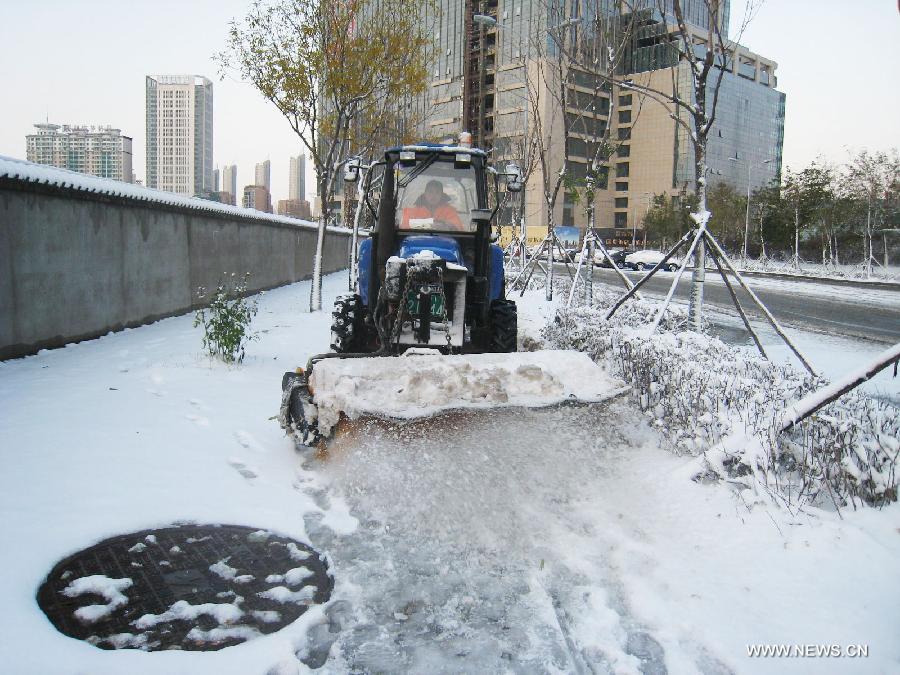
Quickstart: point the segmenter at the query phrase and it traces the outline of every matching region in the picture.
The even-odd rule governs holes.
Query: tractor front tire
[[[491,313],[491,336],[490,351],[497,353],[509,353],[517,351],[517,307],[514,301],[502,299],[492,301],[490,309]]]
[[[308,385],[307,374],[289,371],[283,375],[282,386],[282,400],[279,415],[280,426],[301,445],[309,447],[316,447],[323,438],[318,431],[316,409]]]
[[[332,313],[331,342],[331,349],[337,353],[352,353],[361,351],[363,340],[363,307],[361,298],[357,295],[345,295],[339,297],[335,300],[334,309]]]

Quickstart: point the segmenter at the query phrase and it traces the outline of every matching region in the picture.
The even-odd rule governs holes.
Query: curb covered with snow
[[[825,276],[809,274],[747,270],[739,270],[740,274],[745,277],[760,278],[817,283],[822,283],[855,287],[873,289],[900,291],[900,281],[894,281],[883,279],[858,279],[834,276]],[[728,272],[729,278],[735,276]]]

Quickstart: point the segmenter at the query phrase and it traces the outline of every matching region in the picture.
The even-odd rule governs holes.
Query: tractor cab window
[[[475,226],[471,220],[471,210],[477,208],[477,192],[474,168],[468,167],[456,167],[453,161],[443,161],[437,160],[422,167],[423,163],[411,166],[398,166],[396,170],[398,229],[408,231],[455,232],[475,232]]]

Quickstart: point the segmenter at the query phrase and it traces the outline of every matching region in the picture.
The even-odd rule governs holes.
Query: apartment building
[[[244,187],[243,193],[242,206],[245,208],[249,208],[268,213],[272,212],[270,195],[268,190],[264,186],[256,185],[249,185]]]
[[[132,138],[122,134],[120,129],[109,126],[88,126],[52,124],[48,122],[34,125],[36,132],[26,136],[26,159],[29,161],[129,183],[133,182],[133,169]]]
[[[211,80],[198,75],[162,75],[146,77],[146,166],[148,186],[188,196],[199,196],[213,192],[213,89]]]

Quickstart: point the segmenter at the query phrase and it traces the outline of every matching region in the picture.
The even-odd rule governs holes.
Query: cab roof
[[[427,143],[421,143],[397,146],[386,149],[386,154],[393,153],[398,153],[402,151],[427,152],[437,152],[449,154],[455,154],[466,153],[474,156],[487,157],[487,153],[481,149],[477,148],[454,145]]]

